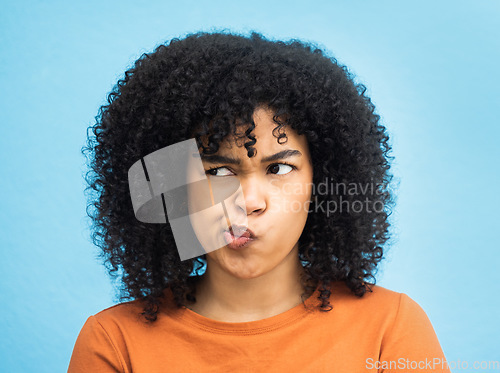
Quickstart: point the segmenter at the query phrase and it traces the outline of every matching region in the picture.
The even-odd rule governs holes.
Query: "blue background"
[[[318,43],[350,68],[360,82],[364,83],[392,137],[395,175],[400,181],[391,248],[378,274],[378,284],[409,295],[423,307],[432,322],[448,361],[500,360],[500,335],[498,283],[499,245],[499,110],[500,2],[496,0],[458,1],[375,1],[361,0],[320,2],[278,1],[235,2],[231,1],[75,1],[3,1],[0,16],[0,158],[0,246],[0,372],[54,372],[66,370],[77,334],[88,316],[114,304],[113,286],[96,258],[97,250],[90,242],[84,188],[85,158],[79,153],[86,140],[86,131],[111,88],[127,69],[142,53],[150,51],[159,43],[197,31],[226,28],[239,32],[258,31],[269,37],[288,39],[294,37]]]

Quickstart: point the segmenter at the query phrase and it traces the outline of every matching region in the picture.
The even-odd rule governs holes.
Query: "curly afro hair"
[[[334,58],[312,45],[294,39],[286,42],[269,40],[254,31],[248,36],[217,32],[212,33],[195,33],[159,46],[151,53],[142,55],[117,83],[100,109],[82,152],[89,153],[90,169],[85,176],[90,192],[87,213],[92,222],[92,238],[110,275],[121,282],[121,300],[143,299],[144,305],[143,316],[150,321],[156,320],[165,290],[171,289],[177,307],[185,306],[186,300],[195,301],[195,283],[206,262],[206,255],[184,261],[180,261],[170,224],[146,224],[136,220],[129,191],[128,170],[138,160],[154,151],[194,137],[206,155],[217,152],[220,143],[229,135],[242,134],[237,130],[242,124],[246,125],[244,145],[249,158],[255,156],[252,115],[257,107],[264,106],[273,110],[276,127],[273,134],[281,144],[286,140],[280,130],[285,124],[307,138],[313,165],[313,185],[330,180],[339,185],[373,186],[368,191],[352,193],[348,188],[337,188],[336,192],[314,195],[316,206],[353,206],[329,215],[318,208],[311,210],[299,241],[299,258],[307,275],[301,280],[307,292],[320,284],[321,311],[331,310],[329,282],[342,280],[356,296],[363,296],[375,282],[376,267],[383,257],[383,246],[389,238],[389,223],[390,207],[394,202],[390,186],[390,151],[389,138],[363,85],[354,82],[354,76]],[[356,203],[362,203],[366,208],[354,209]],[[206,137],[209,146],[200,145]]]

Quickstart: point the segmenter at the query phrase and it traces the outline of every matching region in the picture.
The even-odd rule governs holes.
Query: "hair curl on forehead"
[[[328,215],[323,211],[311,211],[299,241],[299,258],[305,269],[304,288],[308,291],[320,283],[321,311],[330,310],[328,283],[332,281],[344,281],[354,294],[361,296],[368,290],[383,254],[383,246],[388,239],[389,216],[392,203],[389,138],[363,85],[357,84],[348,69],[317,46],[297,40],[272,41],[255,32],[245,36],[227,33],[195,33],[158,46],[152,53],[142,55],[117,83],[99,111],[83,152],[88,155],[90,169],[86,176],[89,194],[88,214],[92,221],[92,237],[110,274],[120,281],[121,299],[143,299],[145,319],[155,321],[165,289],[171,289],[177,306],[186,305],[186,299],[195,300],[195,282],[205,263],[205,256],[180,262],[170,224],[144,224],[135,218],[128,186],[128,169],[137,161],[153,151],[194,137],[204,153],[216,153],[222,141],[232,135],[240,136],[249,157],[255,156],[256,139],[252,133],[255,126],[252,116],[257,107],[267,107],[272,110],[276,126],[272,132],[280,144],[286,142],[285,126],[294,129],[298,135],[306,135],[313,164],[313,183],[317,185],[326,179],[341,183],[375,184],[377,193],[367,195],[340,193],[316,196],[316,204],[365,201],[371,209],[359,212],[343,211]],[[383,211],[372,209],[378,202],[384,206]]]
[[[200,150],[204,154],[213,154],[218,152],[221,142],[224,141],[234,142],[237,146],[244,146],[247,151],[247,156],[250,158],[256,155],[258,150],[254,148],[257,140],[253,134],[256,125],[252,115],[245,120],[241,118],[235,119],[231,122],[227,122],[225,118],[214,118],[209,124],[197,129],[192,135],[196,140]],[[287,137],[284,129],[287,124],[283,115],[276,114],[272,108],[261,105],[254,109],[263,109],[271,113],[273,121],[276,125],[272,132],[273,136],[276,137],[278,143],[283,144],[287,142]]]

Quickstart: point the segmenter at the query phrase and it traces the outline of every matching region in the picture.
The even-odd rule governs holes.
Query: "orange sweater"
[[[313,309],[309,311],[301,304],[281,314],[262,320],[238,323],[223,322],[206,318],[186,308],[177,309],[172,307],[160,311],[157,322],[150,324],[145,323],[139,315],[143,309],[138,300],[116,305],[88,318],[77,339],[69,367],[68,373],[89,372],[93,373],[124,372],[146,373],[169,372],[335,372],[348,373],[371,372],[449,372],[439,343],[430,321],[420,306],[406,295],[375,286],[361,298],[355,297],[342,282],[332,283],[332,294],[330,299],[333,309],[326,313]],[[317,304],[318,290],[304,302],[307,306]]]

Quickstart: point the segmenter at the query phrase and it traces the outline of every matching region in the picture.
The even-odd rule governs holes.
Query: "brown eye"
[[[207,174],[213,176],[229,176],[232,174],[230,170],[225,167],[219,167],[217,168],[213,168],[206,171]]]
[[[283,175],[287,174],[292,171],[294,167],[290,165],[286,164],[274,164],[269,167],[269,171],[273,174],[279,175]]]

